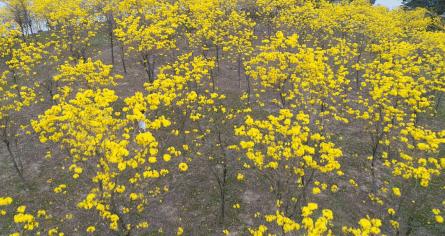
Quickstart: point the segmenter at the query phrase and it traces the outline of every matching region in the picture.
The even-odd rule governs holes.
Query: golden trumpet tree
[[[156,1],[152,0],[136,1],[128,0],[119,3],[119,13],[122,17],[116,20],[117,26],[115,30],[116,37],[126,46],[130,52],[137,52],[148,76],[148,81],[153,82],[155,78],[156,63],[159,63],[160,57],[171,50],[176,49],[176,40],[173,36],[177,36],[177,30],[181,23],[183,18],[180,14],[178,4],[167,1]]]

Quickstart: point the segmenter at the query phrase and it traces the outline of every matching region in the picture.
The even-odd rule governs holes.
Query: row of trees
[[[99,234],[134,235],[153,233],[178,234],[295,234],[407,235],[420,232],[443,234],[444,167],[443,95],[445,91],[445,32],[440,18],[433,17],[424,9],[390,11],[361,0],[336,3],[323,1],[271,0],[155,0],[87,1],[24,0],[7,2],[11,18],[0,29],[0,120],[1,138],[12,166],[21,182],[0,177],[9,187],[0,197],[0,230],[13,234]],[[45,21],[49,31],[34,34],[32,20]],[[37,147],[32,160],[22,150],[31,143]],[[31,172],[30,162],[38,162],[38,174]]]

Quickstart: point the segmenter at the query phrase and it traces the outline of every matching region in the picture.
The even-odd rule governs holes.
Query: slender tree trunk
[[[142,61],[144,68],[145,71],[148,77],[148,81],[151,83],[152,82],[151,71],[151,67],[149,57],[148,55],[142,55]]]
[[[109,31],[110,45],[111,53],[111,57],[112,65],[115,65],[114,47],[114,32],[113,34],[114,28],[114,19],[113,12],[109,12],[111,13],[108,16],[108,21],[109,27],[108,25]]]
[[[124,47],[121,43],[120,47],[121,51],[121,60],[123,69],[125,74],[127,74],[127,69],[125,59],[125,52]]]
[[[215,73],[213,69],[210,71],[211,82],[212,80],[211,84],[212,82],[212,92],[216,91],[215,90],[215,84],[216,82],[215,77]]]
[[[237,65],[238,79],[239,87],[241,90],[241,80],[242,66],[241,66],[242,64],[241,55],[239,55],[237,61]]]
[[[150,70],[152,81],[150,82],[154,82],[155,78],[155,72],[156,64],[156,60],[154,57],[151,63],[151,67]]]
[[[442,100],[442,95],[443,97],[442,93],[439,93],[436,97],[435,111],[438,112],[439,112],[441,100]]]
[[[221,133],[218,129],[218,137],[217,135],[219,145],[222,153],[221,154],[223,158],[222,161],[223,170],[222,171],[222,176],[221,180],[219,176],[217,176],[217,179],[220,192],[220,209],[221,217],[220,221],[221,225],[224,225],[225,216],[226,200],[226,196],[227,178],[228,168],[227,164],[226,155],[223,145],[221,135]]]
[[[371,174],[373,191],[376,192],[377,192],[376,173],[376,162],[379,145],[380,139],[379,134],[376,134],[376,136],[373,140],[371,165]]]
[[[225,196],[226,188],[227,170],[227,166],[225,162],[223,165],[223,171],[222,182],[220,186],[220,190],[221,204],[220,203],[221,211],[221,224],[224,224],[225,214],[225,201],[226,203]]]
[[[358,68],[355,68],[355,77],[356,87],[359,88],[359,72]],[[357,66],[361,59],[362,53],[360,52],[357,58],[356,62],[356,66]]]
[[[220,51],[219,46],[215,46],[216,52],[216,63],[218,74],[219,76],[220,70]]]
[[[251,92],[251,87],[250,80],[249,76],[246,75],[245,80],[246,78],[247,90],[248,98],[248,102],[250,102]]]
[[[115,63],[114,48],[114,42],[113,37],[114,39],[113,33],[114,32],[110,31],[110,41],[111,57],[112,64],[114,67]]]
[[[24,184],[25,184],[26,188],[28,188],[27,182],[25,178],[24,177],[23,173],[23,169],[20,168],[15,155],[12,150],[11,147],[9,140],[6,137],[3,141],[6,146],[8,153],[13,164],[14,168],[16,171],[19,177]]]
[[[19,26],[22,33],[22,38],[24,42],[27,42],[26,35],[26,31],[25,31],[23,23],[18,23]]]

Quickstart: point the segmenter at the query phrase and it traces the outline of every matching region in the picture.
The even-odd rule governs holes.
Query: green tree
[[[445,1],[443,0],[403,0],[403,4],[409,8],[422,7],[430,9],[430,10],[435,12],[440,15],[444,13],[445,11]]]

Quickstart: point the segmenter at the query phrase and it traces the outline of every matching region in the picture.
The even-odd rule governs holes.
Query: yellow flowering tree
[[[117,80],[122,79],[122,75],[113,75],[112,70],[113,66],[104,64],[102,61],[98,60],[94,61],[90,58],[86,60],[81,59],[76,63],[71,63],[67,62],[58,68],[58,73],[52,79],[52,88],[50,90],[53,100],[59,100],[62,95],[63,99],[81,89],[110,88],[117,85]]]
[[[51,142],[59,145],[68,158],[60,162],[66,162],[68,174],[74,179],[60,189],[53,189],[57,193],[63,190],[76,192],[78,197],[67,199],[80,210],[90,211],[99,217],[92,219],[89,223],[104,230],[118,231],[127,233],[139,230],[145,230],[148,226],[148,217],[143,217],[149,210],[150,199],[154,199],[161,194],[168,191],[168,187],[157,180],[167,175],[171,172],[162,164],[170,160],[162,159],[162,155],[179,155],[172,149],[165,150],[155,137],[155,133],[170,126],[170,121],[161,116],[151,120],[147,130],[136,130],[129,117],[124,116],[112,107],[118,98],[113,90],[105,89],[80,91],[73,99],[66,100],[60,99],[59,104],[52,107],[32,123],[34,129],[40,136],[40,141],[44,143]],[[106,223],[108,227],[103,226],[102,221]]]
[[[0,1],[3,2],[6,6],[6,8],[9,13],[12,17],[14,21],[19,27],[24,40],[26,40],[26,36],[28,35],[32,35],[35,33],[33,23],[33,18],[31,10],[31,7],[32,1],[28,0],[3,0],[5,1]]]
[[[253,42],[256,37],[254,33],[255,22],[250,19],[248,14],[243,12],[232,11],[228,17],[229,18],[220,25],[225,29],[227,33],[226,37],[223,43],[222,51],[226,53],[230,61],[236,64],[239,87],[241,87],[241,79],[245,70],[245,63],[249,60],[254,49],[253,46]],[[250,81],[246,77],[247,87],[247,92],[250,93]]]
[[[19,150],[15,150],[13,145],[17,142],[21,127],[26,124],[18,118],[25,112],[26,108],[30,107],[37,99],[36,89],[38,89],[40,81],[35,78],[37,74],[36,70],[42,61],[46,53],[45,49],[47,45],[39,43],[26,43],[20,39],[21,33],[12,29],[11,24],[7,23],[4,25],[0,26],[0,51],[0,61],[2,70],[0,76],[0,129],[2,142],[4,143],[15,169],[22,180],[24,181],[22,158],[18,153]]]
[[[332,222],[334,218],[333,212],[329,209],[322,209],[320,214],[318,210],[318,204],[310,202],[305,206],[301,207],[302,217],[301,221],[296,221],[292,219],[287,217],[278,211],[277,211],[275,215],[267,215],[264,217],[266,222],[273,225],[268,227],[262,224],[257,228],[259,229],[248,228],[249,234],[256,236],[260,235],[264,235],[268,232],[278,232],[284,234],[295,234],[300,233],[306,235],[314,236],[319,235],[333,235],[332,229],[331,229],[333,225]]]
[[[252,58],[248,63],[248,67],[247,74],[254,79],[259,81],[261,86],[266,89],[258,90],[263,94],[269,91],[277,95],[275,99],[272,99],[272,103],[284,108],[297,108],[306,110],[311,116],[312,120],[320,120],[331,117],[336,120],[347,122],[342,116],[343,105],[346,104],[348,87],[349,82],[345,76],[349,74],[344,65],[339,58],[341,51],[337,48],[332,48],[328,50],[317,50],[298,43],[299,36],[295,33],[287,37],[281,30],[269,40],[264,40],[263,44],[260,48],[260,53]],[[331,60],[335,61],[335,66],[328,65]],[[268,101],[266,100],[261,100],[260,104]]]
[[[77,0],[64,2],[53,0],[34,0],[32,6],[32,10],[38,19],[46,22],[50,32],[49,39],[54,42],[55,56],[60,60],[61,58],[82,59],[86,59],[88,56],[88,50],[91,49],[91,41],[93,37],[95,37],[97,29],[96,20],[92,11],[92,4],[88,1]]]
[[[245,119],[245,124],[235,129],[235,135],[241,136],[240,148],[245,154],[246,158],[243,160],[245,168],[253,168],[266,177],[269,186],[276,199],[276,206],[284,216],[291,217],[300,217],[299,208],[311,201],[310,192],[310,188],[320,176],[340,169],[340,164],[338,159],[342,156],[342,151],[335,144],[331,142],[317,130],[309,128],[310,116],[302,112],[294,114],[288,109],[281,109],[278,116],[270,115],[265,120],[256,120],[249,116]],[[313,194],[317,195],[320,192],[313,190]]]
[[[179,14],[178,4],[171,3],[168,1],[158,1],[152,0],[136,1],[128,0],[119,3],[119,14],[123,14],[121,18],[116,20],[117,25],[114,32],[116,36],[127,48],[131,52],[137,52],[143,65],[148,77],[148,81],[153,82],[155,78],[156,63],[158,63],[159,57],[171,50],[176,48],[176,32],[183,18]]]
[[[231,121],[234,117],[226,108],[226,95],[211,91],[214,84],[210,71],[216,66],[214,61],[200,57],[194,57],[189,53],[180,56],[175,63],[160,68],[160,72],[155,82],[144,84],[148,94],[138,93],[126,100],[131,106],[132,119],[136,122],[144,121],[144,124],[150,125],[147,118],[160,113],[172,120],[172,137],[164,141],[176,143],[182,150],[177,150],[182,154],[181,158],[183,162],[178,167],[185,172],[188,168],[187,163],[198,163],[204,161],[208,167],[208,178],[212,178],[216,183],[220,203],[219,212],[219,222],[224,225],[228,198],[227,193],[229,175],[232,175],[229,164],[229,152],[228,147],[230,143],[226,128],[228,129]],[[217,148],[208,149],[208,143],[215,143]]]

